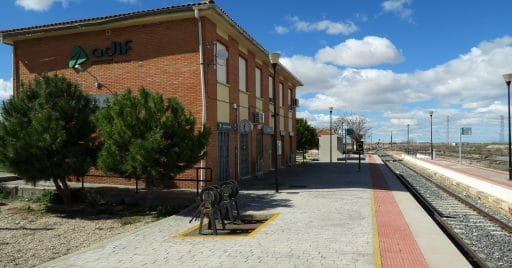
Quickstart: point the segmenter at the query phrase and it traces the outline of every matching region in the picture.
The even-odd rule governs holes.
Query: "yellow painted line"
[[[248,237],[252,237],[256,234],[273,221],[281,214],[278,212],[272,214],[274,215],[266,221],[255,229],[254,231],[248,234]]]
[[[178,238],[183,238],[187,237],[186,234],[191,232],[194,231],[194,230],[199,228],[199,224],[195,224],[197,225],[193,225],[193,226],[186,229],[180,232],[175,236]]]
[[[372,190],[371,193],[371,202],[372,218],[373,240],[374,260],[374,264],[376,268],[382,268],[382,261],[380,251],[379,241],[378,228],[376,217],[375,204],[374,194],[374,190]]]
[[[278,212],[274,213],[269,213],[269,215],[273,215],[271,217],[260,225],[250,233],[246,235],[240,234],[242,235],[186,235],[199,228],[199,224],[197,224],[184,230],[180,232],[176,235],[176,238],[190,238],[223,239],[228,239],[239,238],[252,237],[277,218],[280,214],[281,213]]]

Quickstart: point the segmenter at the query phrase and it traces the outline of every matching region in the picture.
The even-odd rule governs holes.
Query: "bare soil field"
[[[0,199],[0,267],[32,267],[84,248],[101,241],[126,232],[132,231],[157,220],[156,214],[120,206],[100,209],[96,208],[92,209],[83,205],[76,205],[70,208],[53,205],[47,205],[26,200],[12,199]]]
[[[462,161],[467,164],[475,165],[504,171],[508,171],[508,145],[500,144],[487,144],[463,143],[462,150]],[[434,148],[436,152],[436,156],[454,161],[459,161],[459,149],[458,145],[434,144]],[[395,150],[406,152],[408,151],[412,153],[420,152],[430,154],[430,144],[424,144],[420,145],[416,144],[408,146],[405,144],[397,144],[393,146]]]

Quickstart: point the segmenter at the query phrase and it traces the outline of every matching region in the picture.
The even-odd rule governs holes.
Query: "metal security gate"
[[[219,178],[220,182],[228,181],[229,177],[229,171],[230,173],[229,166],[229,131],[219,131],[218,134],[218,160]]]
[[[248,177],[249,175],[249,134],[240,134],[240,176],[241,178]]]

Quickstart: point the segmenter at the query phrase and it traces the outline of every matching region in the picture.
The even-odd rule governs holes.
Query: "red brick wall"
[[[197,129],[201,129],[201,114],[202,108],[197,25],[196,18],[114,29],[107,36],[105,31],[87,32],[15,42],[14,56],[16,64],[14,68],[16,72],[15,77],[16,87],[22,81],[33,79],[37,75],[45,73],[56,73],[64,75],[71,80],[79,83],[85,91],[91,94],[108,94],[108,89],[114,92],[121,92],[127,88],[137,89],[142,86],[161,93],[166,97],[175,96],[179,98],[187,110],[190,110],[197,120]],[[266,125],[268,125],[271,117],[268,107],[268,78],[271,67],[267,64],[259,65],[255,60],[255,54],[251,51],[247,54],[239,50],[237,40],[230,36],[227,40],[216,33],[216,25],[207,18],[202,18],[206,95],[206,123],[212,130],[205,166],[211,167],[214,183],[218,183],[217,134],[217,92],[216,69],[209,64],[213,62],[213,49],[205,45],[217,41],[222,42],[228,49],[228,83],[230,87],[230,122],[233,126],[237,124],[237,110],[232,108],[232,104],[239,104],[238,74],[238,58],[241,54],[247,61],[247,87],[249,95],[249,114],[251,121],[256,110],[256,102],[254,80],[254,69],[256,65],[262,69],[262,94]],[[79,45],[89,54],[89,60],[81,66],[98,78],[105,88],[99,90],[95,88],[95,79],[86,72],[78,73],[68,67],[68,62],[75,45]],[[122,42],[131,39],[130,49],[126,55],[118,55],[111,57],[104,57],[99,60],[90,53],[93,48],[104,48],[114,41]],[[230,132],[230,176],[235,179],[235,147],[238,143],[238,132],[233,129]],[[259,130],[255,128],[250,138],[250,174],[255,175],[256,147],[256,134]],[[264,168],[267,172],[270,167],[270,160],[267,149],[272,145],[270,135],[264,135]],[[286,158],[290,152],[288,140],[288,119],[284,119],[287,132],[284,145]],[[285,85],[284,92],[285,104],[287,101],[287,80],[278,72],[278,81]],[[178,178],[195,179],[195,170],[189,170]],[[195,182],[177,182],[175,186],[181,187],[195,188]],[[102,178],[88,177],[85,182],[99,182]],[[115,182],[119,184],[135,183],[122,179]],[[109,182],[113,182],[111,177],[103,180]],[[285,106],[285,114],[287,117],[287,106]]]

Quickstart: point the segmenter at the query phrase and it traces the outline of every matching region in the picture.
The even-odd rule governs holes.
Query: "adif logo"
[[[131,49],[130,44],[133,41],[129,40],[128,41],[120,42],[113,42],[108,46],[104,48],[95,48],[91,50],[91,54],[96,57],[101,57],[108,56],[106,57],[117,55],[122,55],[127,54],[129,49]]]
[[[104,48],[94,48],[90,51],[93,56],[97,58],[108,57],[119,55],[126,55],[131,48],[130,44],[132,41],[128,39],[127,41],[119,42],[114,41],[108,46]],[[88,60],[88,56],[84,49],[83,49],[79,45],[75,46],[71,55],[70,60],[68,64],[69,68],[74,68],[87,61]]]
[[[68,64],[69,68],[74,68],[87,61],[88,59],[88,57],[85,51],[79,46],[75,46],[75,48],[74,48]]]

